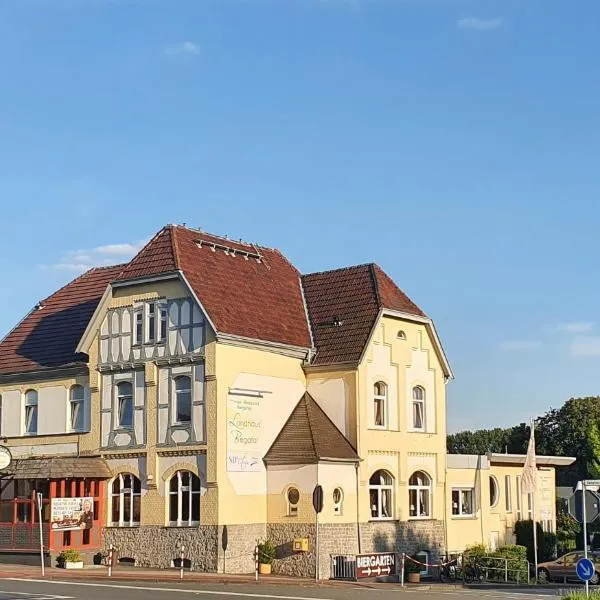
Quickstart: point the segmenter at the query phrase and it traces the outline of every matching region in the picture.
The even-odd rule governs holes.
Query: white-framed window
[[[133,425],[133,387],[131,382],[124,381],[117,384],[118,427],[124,429],[132,429]]]
[[[146,343],[154,343],[156,340],[156,304],[152,302],[146,304]]]
[[[452,488],[452,515],[456,517],[471,517],[475,515],[475,490],[472,488]]]
[[[333,492],[334,515],[342,515],[343,503],[344,496],[342,488],[336,487]]]
[[[69,389],[70,412],[70,425],[71,431],[82,431],[84,428],[84,404],[85,394],[83,386],[79,385],[74,385]]]
[[[37,434],[38,428],[38,392],[35,390],[28,390],[25,394],[25,432],[28,434],[33,435]]]
[[[191,390],[191,377],[184,375],[182,375],[175,378],[175,423],[187,423],[191,422],[192,399]]]
[[[423,577],[427,577],[429,574],[429,552],[421,550],[415,554],[415,559],[424,565],[419,574]]]
[[[505,475],[505,509],[507,513],[512,513],[512,498],[511,479],[510,475]]]
[[[159,341],[164,342],[167,340],[168,334],[168,310],[166,304],[159,304]]]
[[[177,471],[172,477],[169,482],[169,522],[170,526],[195,526],[199,524],[200,520],[200,510],[201,482],[199,477],[190,471]]]
[[[500,490],[498,481],[495,476],[491,475],[490,474],[489,479],[490,507],[496,507],[499,501],[500,495]]]
[[[394,480],[391,474],[384,470],[379,470],[372,475],[369,481],[369,490],[371,513],[372,520],[389,520],[393,518],[393,502]]]
[[[414,472],[409,480],[409,516],[413,519],[420,519],[431,518],[432,512],[431,502],[432,490],[432,482],[430,477],[425,473],[421,471]]]
[[[128,473],[124,473],[117,476],[112,483],[111,492],[111,527],[130,527],[139,526],[140,522],[141,506],[141,482],[135,475]]]
[[[517,516],[517,520],[521,520],[522,516],[522,494],[521,477],[517,475],[516,480],[516,484]]]
[[[287,515],[294,517],[298,515],[298,509],[300,498],[300,494],[299,490],[295,487],[289,487],[286,492]]]
[[[421,431],[425,430],[425,391],[423,387],[419,386],[415,386],[412,391],[413,400],[412,398],[413,429]]]
[[[386,384],[380,381],[375,383],[373,393],[374,423],[375,427],[385,428],[387,424],[387,399],[388,389]]]
[[[133,345],[141,345],[143,342],[143,304],[135,307],[134,314],[134,334]]]

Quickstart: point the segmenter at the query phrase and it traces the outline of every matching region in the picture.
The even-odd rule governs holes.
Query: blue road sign
[[[579,578],[583,581],[590,581],[593,577],[595,572],[595,568],[594,564],[590,559],[586,558],[582,558],[577,562],[576,569],[577,574]]]

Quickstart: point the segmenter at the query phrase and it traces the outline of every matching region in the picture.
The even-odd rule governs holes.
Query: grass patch
[[[588,598],[584,590],[572,590],[562,596],[562,600],[587,600]],[[589,596],[589,600],[600,600],[600,590],[591,590]]]

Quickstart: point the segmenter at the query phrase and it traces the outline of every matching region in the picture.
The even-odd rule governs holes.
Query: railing
[[[330,579],[347,580],[356,580],[356,555],[331,555],[331,572]]]
[[[465,558],[462,568],[465,583],[492,581],[517,584],[526,582],[530,584],[530,563],[525,560],[488,556],[480,556],[482,557]]]

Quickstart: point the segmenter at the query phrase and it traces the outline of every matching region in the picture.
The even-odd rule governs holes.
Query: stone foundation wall
[[[117,560],[123,558],[134,558],[136,566],[150,568],[159,568],[164,569],[171,568],[173,560],[179,558],[181,544],[186,545],[185,557],[190,559],[192,570],[206,572],[215,572],[217,568],[219,543],[217,526],[203,526],[191,528],[169,528],[157,526],[143,526],[136,528],[106,528],[104,532],[104,541],[106,549],[112,543],[117,550]]]
[[[223,552],[222,548],[223,532],[224,527],[219,527],[219,562],[218,569],[220,573],[240,573],[245,574],[254,573],[255,567],[254,553],[257,542],[267,539],[267,527],[265,523],[260,524],[234,525],[227,525],[227,551]]]
[[[436,562],[445,550],[445,540],[444,525],[442,521],[430,520],[400,522],[388,521],[361,523],[360,527],[361,533],[361,553],[380,552],[392,552],[413,554],[424,549],[429,552],[431,562]]]

